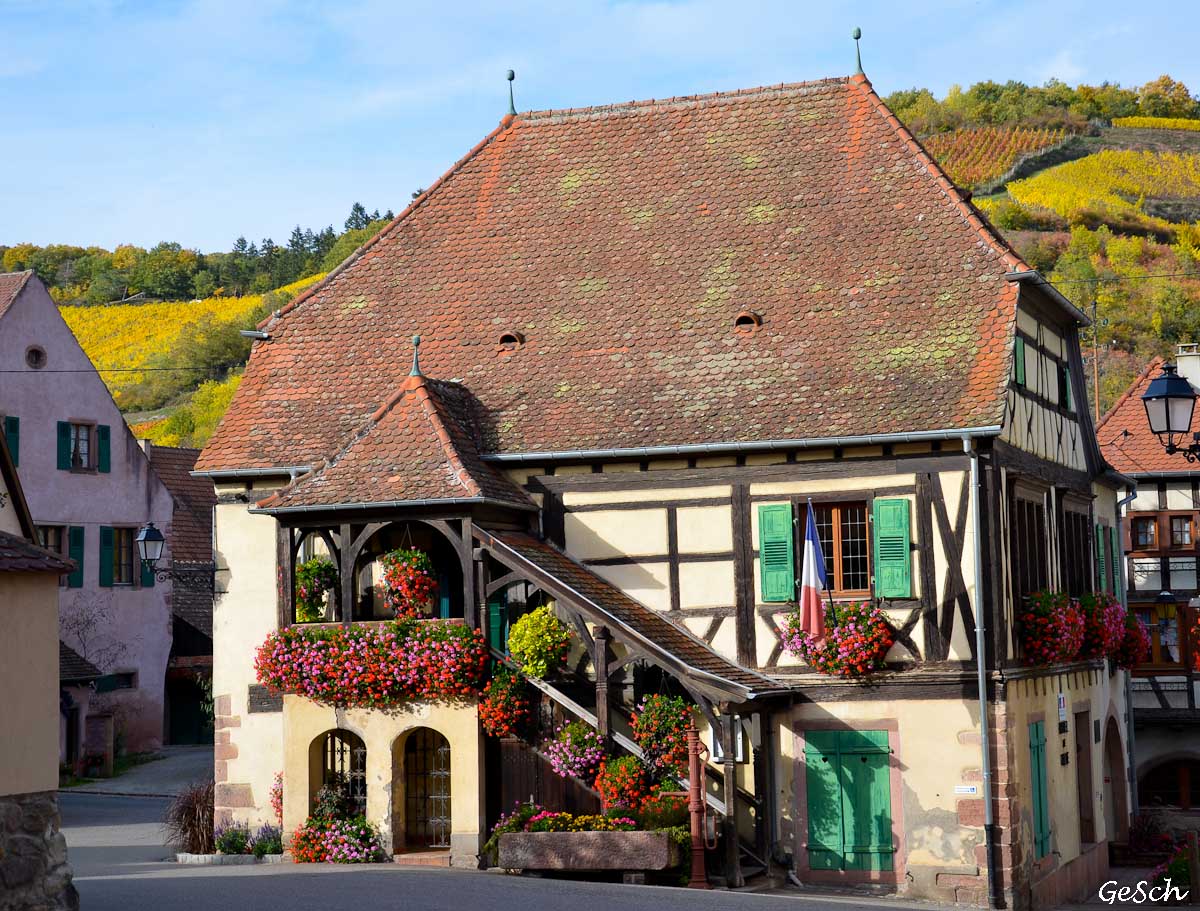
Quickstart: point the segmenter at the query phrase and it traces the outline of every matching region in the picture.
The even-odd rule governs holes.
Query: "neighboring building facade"
[[[172,639],[171,583],[159,583],[140,566],[133,537],[148,520],[170,532],[174,501],[129,430],[108,391],[36,274],[28,272],[0,275],[0,366],[9,371],[0,387],[0,406],[6,438],[20,469],[41,542],[75,562],[75,570],[63,578],[60,590],[61,637],[68,646],[103,672],[91,701],[92,713],[112,711],[118,745],[130,751],[154,750],[163,743],[164,685]]]
[[[213,586],[212,512],[216,502],[211,483],[190,475],[200,451],[196,449],[160,446],[142,440],[143,450],[149,455],[152,466],[175,500],[171,528],[172,567],[176,574],[172,594],[172,641],[166,681],[166,741],[173,744],[211,743],[213,739],[211,693]]]
[[[1139,804],[1146,809],[1200,810],[1200,674],[1197,670],[1196,635],[1200,530],[1200,470],[1181,454],[1169,455],[1150,430],[1141,397],[1166,361],[1156,358],[1103,418],[1098,433],[1107,459],[1137,483],[1127,486],[1124,506],[1125,550],[1121,568],[1125,569],[1128,605],[1145,621],[1151,635],[1150,661],[1135,670],[1132,685]],[[1175,360],[1180,375],[1200,391],[1200,352],[1196,345],[1180,345]]]
[[[217,817],[269,822],[272,777],[284,770],[285,832],[302,822],[332,756],[353,756],[365,807],[398,852],[442,848],[453,863],[473,864],[491,822],[533,789],[513,771],[520,747],[482,737],[473,706],[415,703],[401,711],[333,710],[297,696],[272,697],[255,681],[254,650],[272,630],[295,622],[294,564],[317,549],[340,564],[340,586],[325,620],[361,624],[383,617],[373,591],[380,554],[402,544],[427,550],[440,573],[438,614],[481,627],[500,651],[508,625],[530,606],[550,601],[576,631],[575,684],[541,688],[556,710],[626,734],[631,705],[664,687],[690,695],[719,754],[710,803],[723,817],[722,875],[736,885],[744,868],[780,863],[806,882],[889,885],[908,896],[1040,908],[1083,894],[1107,873],[1107,845],[1128,833],[1125,679],[1098,661],[1032,669],[1021,664],[1014,607],[1032,591],[1110,586],[1118,477],[1103,461],[1087,411],[1077,331],[1087,320],[994,234],[861,77],[657,102],[511,116],[354,257],[266,322],[232,406],[196,466],[217,489],[214,529],[219,593],[214,617]],[[794,602],[807,500],[812,500],[836,600],[879,599],[898,632],[887,670],[868,686],[812,674],[782,649],[780,625]],[[430,755],[449,761],[444,833],[429,831],[430,808],[408,800]],[[991,743],[994,827],[985,835],[982,736]],[[987,721],[980,729],[978,662],[982,661]],[[411,366],[401,339],[423,336]]]
[[[59,737],[58,714],[58,576],[72,568],[70,563],[35,544],[36,531],[6,444],[0,439],[0,620],[5,634],[0,637],[0,687],[6,695],[0,710],[0,725],[6,734],[0,738],[0,908],[22,911],[29,909],[75,910],[80,905],[70,871],[57,805]]]

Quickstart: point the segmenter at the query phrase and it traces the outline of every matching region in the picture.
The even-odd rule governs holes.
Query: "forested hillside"
[[[1044,273],[1069,298],[1096,319],[1094,339],[1099,350],[1101,411],[1107,408],[1151,357],[1171,354],[1176,344],[1200,340],[1200,104],[1186,85],[1164,75],[1135,90],[1112,84],[1070,86],[1056,81],[1036,88],[1018,82],[977,84],[966,90],[954,87],[940,100],[923,88],[894,93],[886,100],[959,186],[974,192],[975,203],[1029,263]],[[1085,356],[1090,358],[1093,333],[1085,335]]]

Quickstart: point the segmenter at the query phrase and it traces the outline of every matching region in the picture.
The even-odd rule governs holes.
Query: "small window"
[[[1135,517],[1132,522],[1134,546],[1136,550],[1150,550],[1156,548],[1156,533],[1157,523],[1155,517]]]
[[[1060,406],[1069,411],[1073,411],[1074,407],[1071,388],[1071,374],[1069,366],[1063,362],[1058,365],[1058,399]]]
[[[835,596],[861,594],[869,594],[869,557],[867,511],[865,502],[838,504],[814,504],[814,517],[826,565],[827,580]]]
[[[521,347],[524,343],[525,339],[522,333],[513,331],[515,332],[506,332],[501,335],[498,344],[498,350],[502,352],[507,352],[514,351]]]
[[[94,449],[92,442],[94,427],[88,424],[72,424],[70,426],[70,456],[71,468],[77,470],[89,470],[95,468],[94,455]]]
[[[112,579],[114,585],[132,585],[134,581],[135,530],[131,528],[114,528],[113,547],[113,575]]]
[[[1171,543],[1173,547],[1184,547],[1192,545],[1192,520],[1190,516],[1172,516],[1170,520],[1171,526]]]
[[[67,556],[67,526],[53,525],[38,525],[37,530],[38,542],[42,547],[64,556]],[[67,586],[69,576],[64,574],[60,579],[60,586]]]
[[[26,362],[29,367],[33,369],[41,369],[45,367],[47,362],[47,353],[39,346],[34,345],[26,349],[25,356]]]
[[[744,334],[748,334],[753,332],[762,326],[762,319],[760,315],[752,311],[744,310],[735,317],[734,324],[735,331]]]
[[[1023,338],[1017,337],[1014,344],[1014,360],[1013,367],[1014,373],[1013,377],[1016,384],[1022,387],[1026,385],[1026,357],[1025,342]]]

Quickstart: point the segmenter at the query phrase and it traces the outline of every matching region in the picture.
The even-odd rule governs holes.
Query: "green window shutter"
[[[147,562],[138,560],[140,568],[140,585],[144,588],[153,588],[155,585],[155,572],[153,566]]]
[[[815,870],[839,870],[843,868],[842,808],[841,787],[841,764],[837,746],[837,731],[807,731],[805,735],[806,803],[808,822],[808,850],[810,867]]]
[[[506,607],[502,593],[497,593],[488,598],[488,642],[491,648],[501,654],[507,654],[507,638]]]
[[[109,473],[111,470],[111,430],[109,425],[97,425],[97,444],[98,448],[97,465],[98,472]]]
[[[1046,760],[1046,746],[1044,722],[1036,722],[1029,725],[1032,792],[1032,808],[1035,849],[1035,858],[1045,857],[1050,851],[1050,830]]]
[[[77,589],[83,587],[84,573],[85,539],[85,528],[78,526],[71,526],[68,530],[68,557],[76,563],[76,568],[68,576],[68,587]]]
[[[1014,378],[1016,383],[1021,386],[1026,385],[1025,352],[1025,343],[1022,338],[1016,337],[1014,345]]]
[[[9,415],[4,417],[4,432],[7,446],[9,450],[14,466],[19,466],[19,429],[20,423],[18,417]]]
[[[1112,591],[1118,594],[1121,590],[1121,572],[1122,562],[1124,558],[1121,552],[1119,536],[1119,529],[1115,526],[1110,529],[1112,550],[1111,566],[1112,570]]]
[[[912,593],[912,545],[910,529],[910,501],[904,498],[882,498],[873,500],[873,544],[875,571],[875,596],[882,598],[910,598]]]
[[[890,781],[890,755],[886,731],[839,731],[842,786],[843,850],[846,870],[889,871],[893,869],[893,852]]]
[[[71,426],[68,422],[58,421],[57,426],[57,470],[71,470]]]
[[[1095,542],[1097,565],[1098,587],[1101,592],[1107,591],[1106,553],[1107,547],[1107,536],[1105,535],[1103,526],[1098,523],[1095,526]]]
[[[795,537],[791,504],[772,504],[759,506],[758,511],[760,554],[759,562],[761,595],[764,602],[787,602],[795,599]]]
[[[100,587],[112,587],[113,583],[114,555],[114,531],[112,527],[102,526],[99,530],[99,563],[98,578]]]
[[[1061,403],[1069,410],[1073,410],[1072,390],[1071,381],[1071,371],[1069,365],[1063,364],[1061,368],[1062,372],[1062,399]]]

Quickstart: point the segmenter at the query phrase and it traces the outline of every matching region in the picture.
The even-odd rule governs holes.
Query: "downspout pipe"
[[[1127,776],[1130,793],[1131,817],[1137,817],[1140,811],[1135,759],[1135,725],[1133,715],[1132,672],[1126,669],[1125,675],[1126,716],[1127,730]],[[1126,496],[1117,501],[1116,520],[1118,524],[1118,541],[1120,553],[1113,557],[1119,559],[1120,601],[1128,613],[1128,560],[1124,557],[1126,544],[1123,517],[1126,507],[1137,497],[1137,487],[1135,481]]]
[[[995,852],[996,839],[992,787],[992,773],[987,688],[984,595],[982,572],[982,524],[981,509],[982,497],[978,450],[969,436],[963,436],[963,450],[970,458],[970,482],[973,501],[973,576],[975,596],[975,642],[978,697],[980,722],[981,768],[984,808],[985,851],[987,859],[988,908],[1004,908],[1002,896],[997,895]]]

